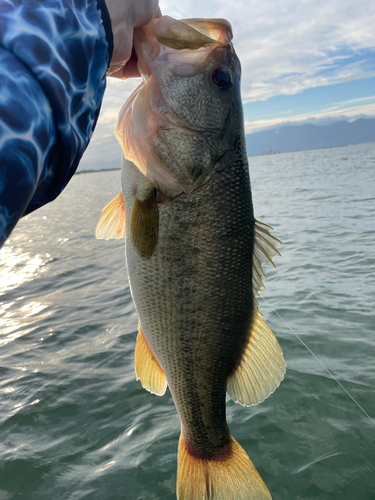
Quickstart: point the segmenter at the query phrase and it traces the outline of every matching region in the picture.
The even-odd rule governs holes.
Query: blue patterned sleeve
[[[110,59],[108,36],[103,26],[102,13],[95,0],[2,0],[0,14],[0,248],[20,217],[53,200],[60,194],[74,173],[93,133],[105,88],[105,74]]]

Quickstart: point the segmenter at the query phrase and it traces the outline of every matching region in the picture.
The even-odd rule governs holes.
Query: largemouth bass
[[[272,259],[280,242],[270,234],[271,228],[254,219],[246,150],[240,89],[240,64],[231,43],[232,35],[230,24],[223,20],[177,20],[164,16],[135,31],[134,44],[143,81],[121,110],[116,132],[125,157],[122,163],[122,192],[104,208],[96,229],[98,238],[125,237],[126,259],[132,295],[139,317],[139,330],[135,351],[135,371],[143,386],[154,394],[163,395],[168,385],[181,420],[181,433],[178,450],[177,500],[263,500],[272,498],[269,491],[244,450],[231,435],[226,420],[226,394],[244,406],[259,404],[277,388],[285,374],[285,363],[279,343],[263,320],[255,297],[262,289],[264,275],[261,264]]]

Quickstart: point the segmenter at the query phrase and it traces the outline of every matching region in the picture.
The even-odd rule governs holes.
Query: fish
[[[245,407],[259,404],[275,391],[284,377],[286,364],[278,341],[263,319],[256,298],[264,288],[263,262],[272,263],[281,242],[271,234],[272,228],[254,218],[240,89],[241,66],[232,44],[232,30],[228,21],[221,19],[194,19],[176,20],[168,16],[163,16],[134,31],[134,45],[142,82],[121,109],[115,133],[123,152],[121,179],[122,190],[103,210],[96,228],[96,237],[104,239],[125,237],[125,256],[131,291],[139,320],[134,363],[136,377],[149,392],[161,396],[169,389],[181,421],[181,432],[179,441],[176,492],[177,500],[270,500],[271,494],[245,451],[231,434],[226,419],[226,394]]]

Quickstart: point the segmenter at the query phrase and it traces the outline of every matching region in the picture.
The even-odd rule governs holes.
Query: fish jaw
[[[115,132],[116,137],[120,144],[125,158],[134,163],[141,173],[153,181],[160,187],[165,194],[172,197],[176,196],[183,192],[183,187],[178,181],[166,168],[158,156],[149,146],[150,138],[157,134],[160,128],[163,124],[168,125],[162,113],[162,107],[158,109],[158,105],[155,101],[158,90],[155,86],[153,80],[149,80],[147,85],[143,82],[132,94],[120,111],[118,121]],[[148,92],[153,88],[154,92],[153,97],[154,108],[155,112],[151,113],[151,104],[148,98]]]
[[[205,66],[207,56],[214,47],[229,45],[233,37],[230,23],[223,19],[190,19],[176,20],[168,16],[162,16],[135,30],[133,43],[138,59],[138,69],[145,82],[161,61],[169,65],[173,65],[174,69],[179,68],[180,74],[190,75],[201,70]]]
[[[170,197],[193,191],[203,184],[216,164],[234,143],[234,132],[243,121],[240,94],[240,65],[230,42],[231,32],[227,24],[221,20],[205,24],[203,20],[187,20],[194,28],[183,22],[178,23],[207,39],[207,43],[194,50],[182,50],[171,48],[159,41],[163,39],[159,32],[166,34],[168,30],[160,27],[170,22],[166,16],[135,30],[134,44],[138,59],[138,65],[144,81],[132,95],[120,112],[116,133],[126,159],[132,161],[142,173],[152,180],[162,193]],[[213,82],[213,72],[222,67],[226,68],[232,80],[228,89],[218,88]],[[196,25],[204,32],[197,32]]]

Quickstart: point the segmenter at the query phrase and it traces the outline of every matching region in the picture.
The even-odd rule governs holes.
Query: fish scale
[[[176,491],[178,500],[270,500],[270,493],[244,450],[231,435],[226,420],[226,392],[235,401],[248,407],[260,403],[277,388],[284,376],[285,364],[279,344],[263,320],[255,297],[264,289],[262,263],[276,255],[279,241],[270,234],[271,228],[254,219],[240,93],[240,64],[230,41],[232,36],[229,24],[223,20],[177,20],[164,16],[135,31],[134,44],[144,81],[126,102],[120,113],[116,133],[125,157],[122,163],[122,192],[104,208],[96,229],[97,238],[125,237],[126,260],[132,296],[140,320],[134,360],[136,376],[150,392],[162,396],[168,385],[181,420]]]
[[[130,238],[126,238],[126,254],[132,295],[137,308],[142,329],[166,375],[171,392],[190,442],[198,452],[209,455],[229,442],[225,416],[226,377],[231,373],[245,346],[252,317],[253,303],[252,282],[253,212],[247,161],[240,142],[237,148],[237,159],[219,172],[213,172],[209,181],[193,193],[181,195],[168,203],[159,205],[159,227],[158,242],[154,253],[149,260],[143,260],[138,254]],[[134,199],[134,182],[138,184],[140,174],[131,163],[123,161],[123,193],[129,220]],[[196,405],[204,417],[198,426]],[[135,179],[130,182],[129,170],[133,170]]]

